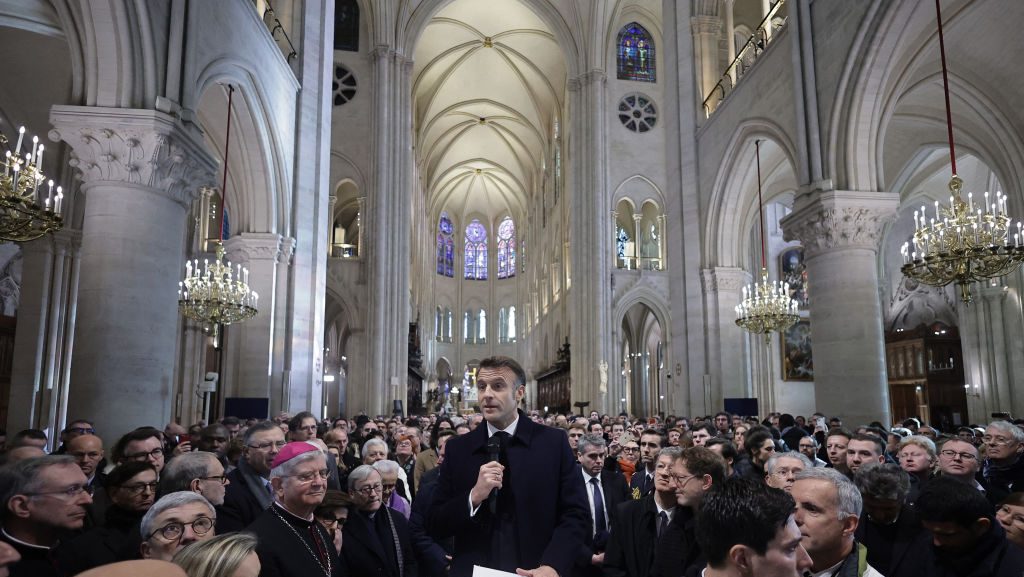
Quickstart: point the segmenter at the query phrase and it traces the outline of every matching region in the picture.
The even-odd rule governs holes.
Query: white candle
[[[20,154],[20,150],[22,143],[23,138],[25,131],[25,127],[23,126],[19,128],[19,135],[16,148],[13,154],[16,156]]]
[[[31,150],[29,154],[29,164],[34,163],[36,155],[36,150],[38,146],[38,136],[33,136]]]
[[[61,210],[63,195],[59,186],[58,189],[58,193],[56,197],[55,213],[60,214]]]

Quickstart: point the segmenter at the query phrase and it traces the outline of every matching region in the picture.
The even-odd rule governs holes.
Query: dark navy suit
[[[562,576],[570,576],[576,555],[582,546],[591,526],[588,501],[580,479],[580,473],[564,431],[531,422],[521,410],[515,434],[509,441],[502,460],[507,465],[498,499],[497,514],[492,515],[486,500],[474,516],[470,517],[469,494],[477,480],[480,467],[489,461],[487,425],[483,423],[470,433],[449,439],[433,506],[428,513],[427,528],[435,539],[456,538],[450,577],[470,577],[474,564],[514,572],[516,567],[503,566],[512,554],[517,568],[532,569],[542,565],[549,565]],[[495,555],[497,540],[506,549]],[[509,535],[511,539],[494,539],[495,534]]]

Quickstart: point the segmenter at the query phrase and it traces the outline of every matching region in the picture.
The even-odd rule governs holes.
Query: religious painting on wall
[[[806,310],[809,304],[808,279],[806,267],[804,263],[804,248],[798,246],[786,249],[780,255],[780,276],[783,282],[789,283],[789,296],[797,301],[801,310]]]
[[[802,319],[789,328],[781,335],[782,341],[782,378],[786,381],[813,381],[813,367],[810,324],[808,320]]]

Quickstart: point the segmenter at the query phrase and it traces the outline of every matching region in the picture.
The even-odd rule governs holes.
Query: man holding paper
[[[525,373],[516,361],[507,357],[492,357],[481,361],[477,375],[478,400],[487,424],[448,442],[434,503],[428,515],[428,530],[437,539],[455,537],[455,548],[450,571],[451,577],[471,577],[475,565],[531,577],[569,577],[576,554],[586,539],[590,523],[588,501],[579,481],[580,473],[564,432],[532,422],[517,408],[525,393]]]

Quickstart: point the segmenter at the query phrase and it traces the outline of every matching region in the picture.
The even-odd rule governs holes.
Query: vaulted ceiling
[[[529,192],[538,187],[549,149],[554,124],[560,118],[566,87],[566,66],[554,36],[535,13],[517,0],[457,0],[438,13],[427,26],[414,53],[414,115],[417,157],[432,213],[448,210],[463,225],[462,216],[477,214],[495,218],[506,212],[523,216]]]

